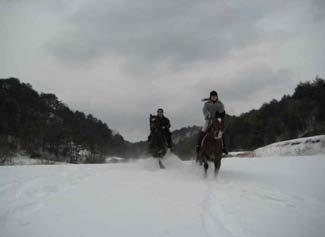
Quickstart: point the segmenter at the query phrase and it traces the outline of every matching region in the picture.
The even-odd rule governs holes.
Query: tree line
[[[11,78],[7,79],[0,79],[0,150],[8,152],[17,149],[22,149],[35,158],[47,155],[57,160],[66,160],[72,159],[77,162],[83,156],[86,162],[99,162],[104,159],[104,155],[117,155],[122,156],[125,152],[125,142],[122,136],[118,134],[113,134],[112,130],[104,123],[90,114],[86,114],[79,111],[72,111],[53,94],[41,93],[36,92],[30,84],[21,83],[18,78]]]

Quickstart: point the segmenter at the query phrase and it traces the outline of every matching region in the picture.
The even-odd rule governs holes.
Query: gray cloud
[[[257,27],[256,22],[267,14],[275,10],[274,4],[262,4],[257,1],[247,4],[230,1],[177,1],[167,0],[159,3],[146,0],[144,1],[125,1],[121,4],[109,2],[99,4],[95,3],[79,10],[69,17],[66,28],[58,32],[58,36],[47,44],[48,49],[60,60],[75,62],[80,61],[90,61],[95,58],[106,54],[113,55],[118,55],[139,64],[165,63],[176,64],[221,59],[233,50],[252,45],[264,39],[263,32]]]
[[[313,0],[312,3],[313,3],[312,5],[314,9],[315,19],[318,20],[324,20],[325,16],[324,17],[325,11],[325,1],[321,0]]]
[[[261,91],[265,89],[272,89],[275,93],[279,93],[283,95],[286,91],[287,85],[294,86],[294,84],[287,71],[284,70],[274,71],[272,69],[265,67],[259,67],[240,75],[240,76],[230,87],[222,88],[223,93],[225,98],[230,101],[245,100],[248,96],[253,94],[258,91]]]
[[[148,132],[148,115],[155,112],[157,107],[164,107],[172,122],[173,129],[195,124],[200,125],[202,121],[202,98],[207,96],[212,89],[216,89],[230,114],[239,114],[260,106],[265,102],[291,92],[299,81],[311,80],[317,74],[324,76],[325,47],[323,43],[325,23],[323,16],[325,2],[320,0],[258,1],[223,0],[219,1],[207,0],[202,1],[186,0],[177,1],[169,0],[163,1],[141,0],[137,1],[125,0],[119,1],[109,0],[103,1],[67,0],[21,1],[0,1],[0,77],[16,76],[25,82],[29,82],[39,91],[54,93],[72,108],[91,113],[103,120],[111,127],[121,132],[127,139],[134,140],[145,139]]]

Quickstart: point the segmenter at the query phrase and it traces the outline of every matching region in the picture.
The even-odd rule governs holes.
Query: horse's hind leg
[[[196,163],[199,163],[200,166],[202,166],[202,156],[199,152],[196,157]]]
[[[221,159],[217,159],[214,161],[215,167],[215,174],[218,174],[219,170],[221,166]]]
[[[203,167],[204,165],[204,178],[207,178],[208,176],[208,171],[207,173],[209,165],[207,161],[205,161]]]
[[[209,165],[206,157],[205,156],[203,161],[204,163],[203,167],[204,167],[205,174],[207,174],[207,171],[209,167]]]
[[[203,165],[203,161],[201,160],[199,160],[199,165],[202,166]]]
[[[205,161],[204,165],[204,169],[206,173],[209,167],[208,162]]]

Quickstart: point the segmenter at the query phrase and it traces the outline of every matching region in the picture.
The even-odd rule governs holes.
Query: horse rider
[[[164,110],[161,108],[160,107],[157,111],[157,114],[155,124],[157,126],[162,130],[163,134],[166,139],[168,148],[172,149],[172,144],[170,128],[171,127],[170,122],[168,118],[164,116]]]
[[[210,96],[205,103],[203,109],[203,113],[205,121],[204,125],[200,131],[199,133],[198,140],[196,148],[197,153],[199,153],[201,146],[202,140],[206,134],[213,120],[216,119],[221,118],[223,121],[225,117],[225,109],[223,103],[218,99],[218,95],[216,91],[210,91]],[[223,153],[228,154],[226,146],[224,132],[222,136],[223,144]]]

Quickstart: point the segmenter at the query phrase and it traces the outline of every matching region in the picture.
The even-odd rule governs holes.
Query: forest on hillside
[[[53,94],[41,93],[36,92],[30,84],[21,83],[19,79],[14,78],[0,79],[0,150],[5,154],[10,154],[17,149],[24,149],[31,157],[38,158],[43,156],[50,157],[55,160],[73,160],[77,162],[83,154],[86,162],[99,162],[103,160],[105,155],[116,155],[123,156],[125,152],[125,142],[122,136],[118,134],[113,134],[112,130],[104,123],[90,114],[86,114],[79,111],[72,111]]]
[[[293,95],[285,95],[278,101],[274,99],[268,103],[263,104],[258,110],[252,110],[237,117],[233,116],[229,117],[227,130],[230,149],[254,149],[274,142],[308,136],[323,134],[325,133],[325,80],[317,78],[314,81],[301,83],[296,87]]]

